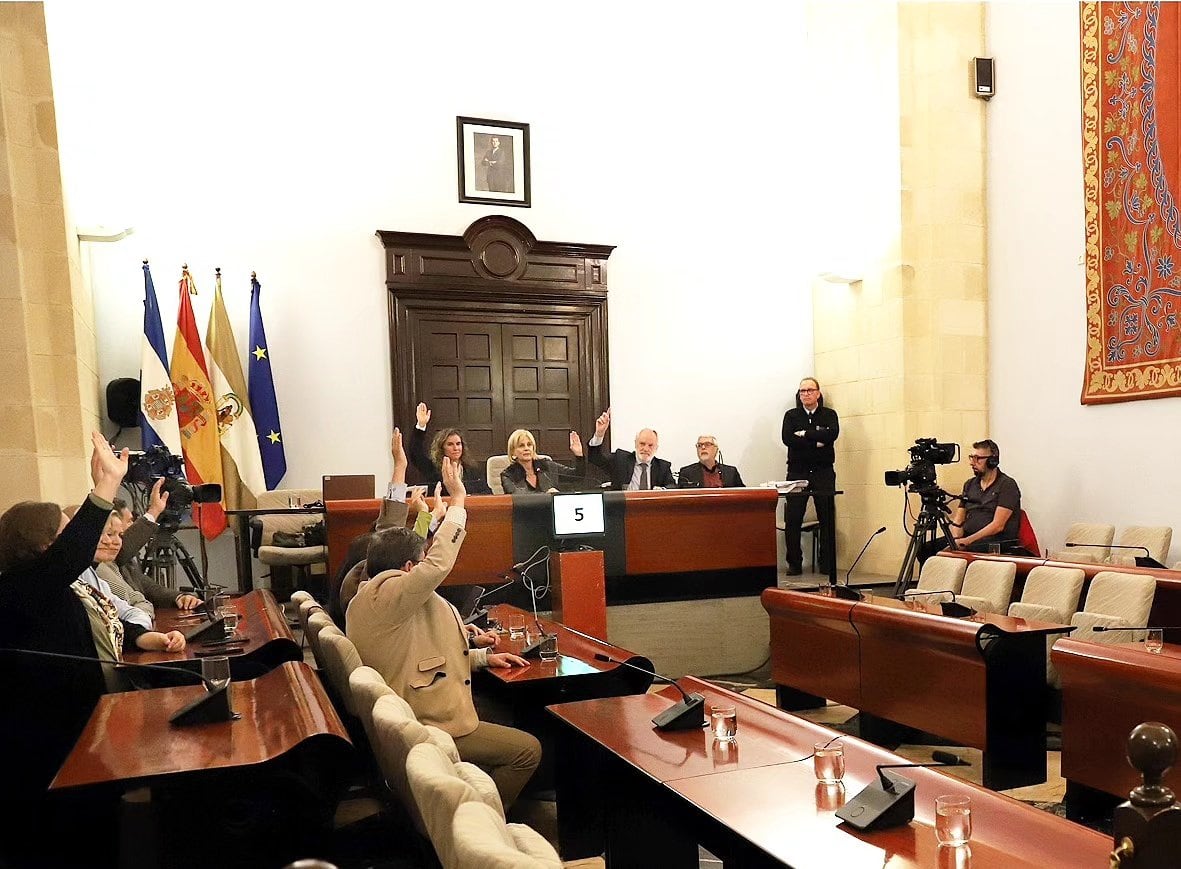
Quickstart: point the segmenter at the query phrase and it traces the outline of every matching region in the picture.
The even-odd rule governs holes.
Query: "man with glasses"
[[[700,435],[697,440],[696,447],[698,462],[681,468],[677,476],[679,488],[707,488],[746,487],[737,468],[722,464],[719,460],[719,447],[716,438],[712,435]]]
[[[788,449],[787,464],[787,480],[807,480],[809,486],[800,494],[792,494],[787,497],[784,509],[787,575],[801,575],[802,569],[801,528],[809,497],[814,497],[820,530],[820,563],[814,566],[819,572],[826,572],[832,566],[825,563],[833,540],[834,528],[835,456],[834,443],[839,435],[839,420],[836,411],[825,406],[818,380],[810,377],[802,379],[796,395],[795,406],[784,414],[781,438]]]
[[[999,446],[990,438],[974,443],[968,457],[974,475],[964,483],[959,507],[954,511],[952,533],[958,548],[976,551],[988,551],[990,544],[1016,543],[1020,526],[1020,490],[1015,480],[999,470],[1000,455]]]

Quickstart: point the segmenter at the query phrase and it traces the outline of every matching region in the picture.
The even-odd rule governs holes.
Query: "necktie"
[[[639,490],[649,490],[650,488],[648,472],[649,465],[645,462],[641,462],[640,465],[641,470],[639,486]]]

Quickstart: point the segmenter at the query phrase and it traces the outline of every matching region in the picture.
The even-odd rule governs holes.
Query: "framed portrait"
[[[530,133],[528,124],[457,116],[458,193],[460,202],[473,203],[487,203],[511,206],[531,207],[530,157]]]

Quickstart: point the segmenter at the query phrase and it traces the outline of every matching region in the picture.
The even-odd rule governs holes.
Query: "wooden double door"
[[[444,312],[422,312],[413,319],[415,393],[432,408],[431,431],[454,426],[464,431],[469,451],[478,459],[505,453],[508,436],[517,428],[529,429],[537,440],[539,452],[569,462],[569,431],[576,430],[587,438],[586,424],[594,415],[584,399],[583,376],[584,338],[579,320],[543,315],[521,315],[494,323],[483,317]]]

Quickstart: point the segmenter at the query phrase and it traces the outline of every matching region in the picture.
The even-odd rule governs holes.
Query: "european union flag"
[[[278,409],[271,368],[271,361],[260,306],[261,288],[256,276],[252,274],[251,304],[250,315],[248,392],[263,465],[266,487],[268,491],[276,488],[286,471],[286,461]]]

